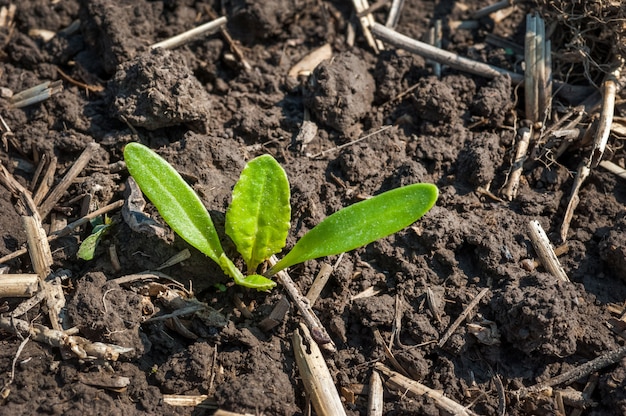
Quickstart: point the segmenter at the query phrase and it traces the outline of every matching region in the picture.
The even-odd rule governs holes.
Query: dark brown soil
[[[0,161],[27,188],[41,155],[51,151],[58,159],[57,182],[91,141],[101,146],[78,182],[71,186],[52,214],[67,223],[81,216],[81,201],[90,196],[92,208],[123,199],[127,172],[114,170],[125,144],[135,140],[147,144],[172,163],[196,189],[221,231],[232,188],[246,160],[267,152],[285,167],[292,187],[292,230],[287,246],[329,214],[364,197],[415,182],[435,182],[441,191],[438,203],[421,221],[396,234],[338,258],[320,259],[289,270],[304,293],[324,261],[337,265],[314,308],[339,349],[326,359],[338,388],[360,392],[358,384],[367,384],[375,362],[384,361],[399,301],[402,326],[392,351],[409,376],[483,415],[496,414],[499,402],[494,377],[499,376],[507,393],[545,380],[625,344],[606,324],[613,317],[608,306],[623,307],[626,297],[626,181],[597,167],[583,186],[567,240],[569,251],[559,258],[571,282],[559,282],[541,267],[529,270],[524,261],[535,257],[526,227],[530,220],[538,220],[556,244],[575,170],[590,150],[574,146],[556,161],[526,163],[517,198],[508,203],[497,198],[507,178],[516,143],[515,133],[523,116],[522,92],[506,77],[490,80],[444,68],[439,80],[423,58],[391,49],[375,55],[358,30],[354,47],[346,44],[348,29],[356,20],[349,2],[237,0],[220,10],[218,1],[19,1],[13,27],[0,27],[2,87],[15,93],[43,82],[62,79],[58,68],[80,83],[105,87],[100,91],[64,81],[64,90],[42,103],[15,110],[1,97],[1,114],[13,134],[4,134]],[[103,363],[63,357],[59,349],[32,341],[21,351],[7,398],[0,398],[0,415],[55,414],[73,415],[212,414],[213,409],[174,407],[164,403],[163,394],[204,395],[219,409],[257,414],[307,414],[307,401],[294,359],[290,336],[300,321],[293,307],[284,321],[267,333],[259,326],[284,294],[281,286],[266,294],[235,287],[216,265],[172,233],[162,238],[133,232],[116,211],[113,226],[89,262],[76,259],[79,243],[89,235],[89,226],[53,243],[54,271],[68,269],[72,276],[65,284],[67,322],[88,340],[135,348],[115,362]],[[145,320],[169,306],[152,296],[112,279],[155,268],[186,247],[192,258],[162,271],[187,287],[215,311],[209,316],[186,316],[187,337],[159,320]],[[474,30],[445,30],[445,49],[513,71],[520,71],[517,55],[486,42],[489,32],[522,45],[525,14],[535,7],[527,2],[499,24],[484,18]],[[397,30],[420,40],[435,19],[460,20],[492,2],[407,0]],[[245,70],[218,33],[171,51],[151,51],[148,46],[209,20],[208,5],[230,17],[228,28],[253,69]],[[626,415],[626,361],[602,369],[586,415]],[[14,197],[0,186],[0,257],[19,249],[26,239]],[[385,400],[385,415],[439,415],[433,401],[392,392]],[[331,44],[334,58],[321,64],[303,84],[286,76],[293,65],[323,43]],[[557,414],[554,397],[507,400],[508,415]],[[21,339],[0,331],[0,385],[6,384]],[[484,287],[490,291],[441,349],[436,342]],[[131,379],[124,391],[112,391],[89,381],[113,375]],[[605,158],[624,165],[623,137],[611,136]],[[297,141],[306,108],[319,129],[309,142]],[[9,273],[33,273],[28,255],[6,262]],[[349,415],[366,414],[366,393],[344,403]],[[22,319],[49,326],[45,307],[34,307]],[[495,329],[492,338],[477,337],[468,322]],[[51,30],[57,35],[47,42],[32,34],[33,29]],[[115,245],[122,269],[115,270],[107,251]],[[426,305],[428,288],[438,302],[437,317]],[[0,300],[2,313],[15,308],[19,299]],[[626,117],[623,95],[618,101],[616,116]],[[235,306],[237,298],[251,309],[249,317]],[[376,295],[353,299],[367,288],[374,288]],[[232,242],[223,241],[226,252],[236,258]],[[587,377],[570,384],[581,392]],[[386,21],[385,7],[375,14],[379,22]],[[569,103],[554,104],[559,117]],[[612,34],[590,33],[597,42]],[[373,132],[369,138],[332,150]],[[81,24],[74,30],[66,30],[78,18]],[[146,212],[161,221],[150,204]]]

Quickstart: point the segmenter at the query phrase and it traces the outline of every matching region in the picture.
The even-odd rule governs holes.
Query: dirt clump
[[[597,332],[598,336],[605,331],[600,330],[586,318],[592,305],[588,305],[589,299],[582,298],[575,284],[556,280],[553,276],[546,274],[536,274],[532,276],[511,282],[493,298],[491,306],[504,338],[516,348],[527,354],[535,353],[555,357],[568,357],[581,349],[588,350],[583,345],[590,335]]]
[[[121,65],[110,82],[109,89],[109,99],[117,117],[135,126],[152,130],[184,124],[202,131],[206,131],[205,120],[209,119],[211,108],[211,98],[204,88],[191,72],[178,52],[158,49],[143,53]]]
[[[92,272],[85,275],[77,281],[75,293],[67,305],[67,314],[74,326],[80,328],[82,334],[94,342],[102,342],[114,344],[127,348],[133,348],[134,352],[128,356],[141,356],[145,351],[144,338],[141,334],[140,326],[143,320],[142,313],[142,297],[122,288],[113,282],[107,282],[106,276],[99,272]]]
[[[315,70],[309,80],[304,95],[304,103],[311,111],[318,121],[346,135],[354,132],[357,127],[356,123],[360,121],[370,108],[374,98],[375,84],[374,80],[362,58],[352,53],[347,52],[340,55],[319,65]]]

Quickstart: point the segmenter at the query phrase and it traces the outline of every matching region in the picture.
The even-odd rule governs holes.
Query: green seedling
[[[238,285],[259,290],[269,290],[277,284],[268,278],[286,268],[305,261],[349,251],[395,233],[421,218],[436,202],[438,191],[434,184],[413,184],[388,191],[340,210],[325,219],[302,237],[289,252],[264,275],[257,274],[258,266],[285,246],[290,223],[289,184],[285,172],[275,159],[268,155],[260,156],[248,162],[234,188],[232,200],[226,214],[225,232],[232,239],[247,265],[247,276],[243,274],[226,255],[222,248],[219,237],[208,212],[197,195],[170,164],[146,146],[136,143],[129,143],[124,150],[124,157],[129,171],[145,195],[150,199],[169,226],[183,239],[216,262]]]
[[[111,219],[105,215],[104,219],[101,217],[97,217],[90,221],[92,227],[92,232],[81,244],[77,253],[78,258],[88,261],[93,259],[95,251],[102,237],[108,230],[112,224]]]

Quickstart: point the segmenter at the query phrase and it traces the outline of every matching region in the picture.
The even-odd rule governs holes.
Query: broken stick
[[[523,398],[533,393],[537,393],[555,386],[568,383],[579,379],[592,373],[600,370],[608,366],[616,363],[626,356],[626,346],[621,346],[620,348],[606,353],[571,370],[545,381],[532,386],[523,388],[510,393],[517,398]]]
[[[465,309],[448,329],[442,337],[438,343],[438,347],[442,348],[457,328],[471,311],[489,291],[489,288],[484,288],[468,305]]]
[[[393,389],[409,396],[417,397],[426,396],[432,399],[437,407],[441,410],[450,414],[462,416],[474,416],[477,414],[453,400],[445,396],[440,392],[430,388],[422,384],[417,381],[404,376],[390,369],[381,363],[376,363],[374,368],[384,376],[388,378],[385,383],[389,389]]]
[[[309,397],[317,414],[321,416],[336,416],[346,415],[342,402],[329,370],[322,354],[316,343],[312,342],[312,338],[306,326],[300,324],[300,328],[293,332],[292,341],[296,361],[299,373]]]
[[[152,49],[160,48],[167,49],[173,49],[184,44],[197,37],[203,35],[212,34],[216,32],[227,23],[227,17],[221,17],[210,22],[206,23],[188,31],[182,33],[173,37],[154,44],[149,47]]]
[[[560,235],[562,242],[566,240],[573,214],[579,202],[579,198],[578,193],[583,183],[589,175],[592,168],[596,167],[600,163],[610,134],[615,108],[615,97],[618,85],[617,80],[621,71],[621,65],[608,75],[603,84],[603,96],[602,107],[598,127],[595,133],[593,147],[590,156],[582,163],[577,172],[571,192],[561,228]]]
[[[436,61],[449,67],[491,79],[495,78],[501,75],[509,75],[514,83],[518,84],[523,81],[523,75],[509,71],[487,64],[475,61],[413,39],[377,23],[372,23],[370,28],[373,34],[380,39],[397,47],[419,55],[431,60]]]
[[[553,248],[548,237],[538,221],[536,220],[529,221],[528,229],[530,238],[539,260],[546,270],[561,281],[570,281],[567,275],[563,269]]]
[[[332,352],[336,352],[336,347],[329,335],[317,316],[312,309],[311,303],[306,297],[302,295],[297,287],[287,272],[283,270],[276,274],[278,280],[282,284],[290,298],[295,304],[301,314],[303,319],[310,331],[312,336],[316,343],[326,350]],[[273,266],[277,263],[277,258],[273,255],[269,260],[270,265]]]
[[[43,219],[48,215],[79,174],[89,162],[95,153],[101,146],[93,141],[92,143],[88,144],[83,152],[76,161],[72,167],[39,207],[38,209],[40,217]]]

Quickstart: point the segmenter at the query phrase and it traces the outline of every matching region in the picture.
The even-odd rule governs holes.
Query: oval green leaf
[[[289,183],[285,171],[271,155],[262,155],[248,162],[242,172],[239,180],[233,189],[232,202],[227,210],[225,228],[226,234],[232,239],[247,265],[248,274],[253,274],[259,264],[281,250],[285,246],[287,236],[290,226],[290,218],[291,212]]]
[[[149,148],[138,143],[129,143],[124,150],[124,157],[128,170],[143,192],[155,206],[168,225],[184,240],[222,266],[219,259],[224,253],[217,233],[209,213],[194,190],[188,185],[177,171],[165,160]]]
[[[392,234],[410,225],[424,215],[436,202],[438,195],[438,188],[432,184],[413,184],[385,192],[369,199],[349,206],[338,211],[328,217],[312,229],[300,239],[289,253],[270,269],[266,275],[270,276],[287,267],[312,259],[346,252]]]

